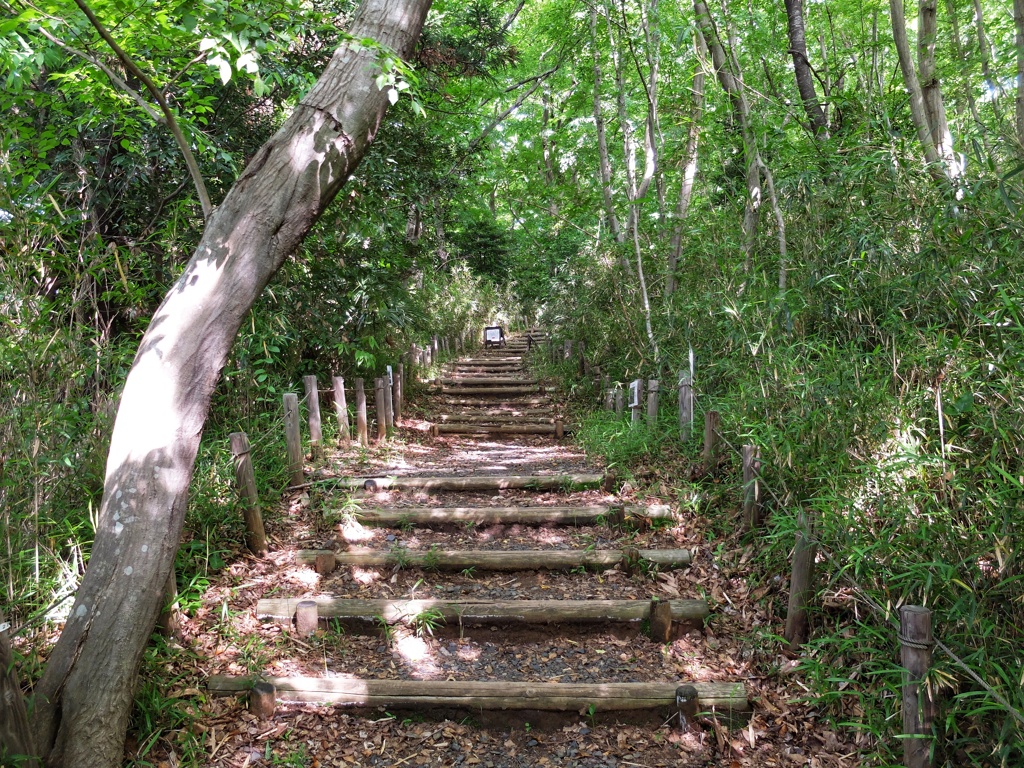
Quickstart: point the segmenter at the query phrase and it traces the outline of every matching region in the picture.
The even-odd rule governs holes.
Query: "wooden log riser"
[[[516,710],[587,711],[592,704],[595,712],[664,708],[675,711],[676,691],[681,682],[655,683],[610,683],[596,684],[420,680],[388,680],[306,677],[264,677],[261,681],[274,688],[279,701],[321,702],[355,707],[436,708],[450,707]],[[748,711],[750,707],[744,685],[740,683],[698,683],[691,683],[697,691],[701,710]],[[232,695],[246,693],[253,687],[253,677],[213,675],[206,684],[212,695]]]
[[[557,424],[486,425],[470,424],[447,423],[433,425],[436,434],[479,434],[486,435],[491,434],[504,435],[545,434],[559,436]]]
[[[497,551],[485,550],[449,550],[415,551],[400,549],[395,551],[346,551],[337,553],[332,550],[302,550],[296,553],[295,560],[300,564],[315,565],[321,575],[331,572],[336,566],[390,568],[397,566],[461,571],[470,568],[492,571],[563,570],[581,567],[595,570],[612,568],[620,563],[633,569],[656,568],[681,568],[691,564],[691,556],[688,550],[635,550],[631,552],[612,550],[574,551],[548,550]]]
[[[509,489],[546,490],[600,488],[604,478],[600,475],[588,474],[571,475],[533,476],[487,476],[465,477],[388,477],[366,478],[339,478],[336,484],[342,487],[370,490],[394,489],[447,490],[455,491],[464,490],[496,490]]]
[[[320,620],[340,619],[361,623],[415,624],[417,617],[429,611],[443,618],[447,624],[468,625],[504,623],[539,624],[586,624],[611,622],[629,624],[638,624],[650,618],[651,603],[643,600],[511,600],[507,601],[347,599],[328,596],[318,596],[307,599],[275,598],[258,600],[256,608],[257,618],[291,622],[302,604],[314,602]],[[672,621],[683,625],[700,626],[710,613],[706,601],[695,599],[677,599],[660,602],[670,604]]]
[[[390,509],[364,509],[356,516],[359,523],[366,526],[393,527],[412,525],[426,526],[478,524],[575,525],[644,526],[656,519],[673,520],[674,516],[670,508],[664,504],[652,507],[632,507],[620,508],[600,506],[582,507],[474,507],[452,508],[413,507]]]

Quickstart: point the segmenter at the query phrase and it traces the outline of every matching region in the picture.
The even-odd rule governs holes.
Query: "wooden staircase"
[[[629,531],[673,517],[666,506],[640,507],[575,499],[585,489],[609,489],[609,478],[597,473],[556,471],[509,475],[483,471],[468,475],[350,477],[340,484],[364,502],[348,523],[365,530],[383,528],[395,532],[375,546],[346,545],[297,551],[295,564],[313,566],[324,577],[338,568],[388,573],[421,568],[442,594],[448,588],[459,594],[425,599],[360,598],[339,594],[316,594],[309,598],[281,596],[260,599],[254,609],[260,620],[279,622],[301,637],[326,626],[347,631],[418,632],[429,622],[429,632],[457,631],[459,639],[498,632],[512,637],[532,626],[568,639],[616,626],[627,633],[647,635],[653,643],[667,643],[684,632],[701,628],[710,611],[705,600],[692,598],[666,599],[541,599],[476,597],[444,582],[455,572],[501,571],[511,574],[570,572],[565,577],[581,584],[613,569],[635,580],[690,565],[691,553],[684,549],[637,548],[630,543]],[[661,719],[676,714],[680,687],[692,683],[669,674],[663,681],[611,679],[598,683],[502,680],[388,679],[332,675],[328,670],[325,676],[265,677],[279,701],[329,702],[357,708],[556,711],[585,713],[644,710]],[[480,441],[481,451],[493,440],[531,440],[556,450],[564,429],[563,415],[542,381],[527,371],[526,361],[533,349],[547,342],[541,331],[509,337],[506,347],[481,352],[448,365],[433,387],[432,401],[439,411],[431,419],[436,440]],[[487,548],[411,547],[395,543],[401,531],[421,529],[453,530],[470,533],[485,526],[599,526],[617,542],[615,547],[544,547],[504,549],[500,538]],[[732,714],[750,710],[745,689],[741,682],[694,682],[700,709]],[[211,693],[234,694],[252,688],[253,679],[243,676],[215,676],[208,681]],[[444,494],[447,503],[429,506],[409,503],[426,494]],[[470,495],[472,502],[450,502],[453,494]],[[374,495],[387,497],[388,506],[371,505]],[[517,504],[494,504],[511,492]],[[551,494],[558,494],[565,500],[551,505]],[[466,437],[447,438],[453,432]]]

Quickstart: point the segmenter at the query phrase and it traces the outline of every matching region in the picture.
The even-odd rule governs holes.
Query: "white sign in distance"
[[[635,408],[640,406],[640,391],[642,384],[642,380],[638,379],[633,381],[629,385],[629,398],[628,407]]]
[[[389,386],[394,386],[393,370],[391,365],[386,365],[386,369],[389,382]]]
[[[489,328],[485,330],[485,337],[486,341],[493,342],[499,342],[501,332],[500,328]]]

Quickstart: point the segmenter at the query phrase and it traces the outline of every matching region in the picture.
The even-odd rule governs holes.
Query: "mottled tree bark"
[[[594,88],[593,107],[598,144],[600,180],[605,213],[610,231],[615,242],[622,242],[623,236],[614,206],[610,158],[607,144],[606,129],[601,101],[602,71],[600,61],[600,52],[597,40],[597,23],[598,13],[596,5],[591,6],[590,15],[591,43],[593,55]]]
[[[949,178],[954,179],[962,175],[961,163],[955,153],[935,61],[935,48],[937,40],[937,0],[920,0],[919,9],[918,64],[922,94],[926,117],[935,148],[944,165],[946,174]]]
[[[1024,156],[1024,0],[1014,0],[1015,39],[1017,58],[1017,89],[1015,107],[1016,137],[1018,144],[1018,151]]]
[[[828,124],[826,116],[818,100],[812,72],[807,54],[804,17],[802,0],[785,0],[788,23],[788,35],[791,55],[794,62],[796,81],[804,108],[810,122],[811,129],[815,136],[828,137]]]
[[[141,657],[159,612],[184,520],[188,488],[210,400],[241,321],[276,271],[300,242],[354,170],[375,137],[389,100],[374,82],[379,71],[374,50],[341,45],[320,78],[277,133],[257,153],[209,220],[192,259],[155,313],[127,378],[112,436],[93,554],[70,615],[35,693],[33,724],[37,751],[53,766],[113,768],[121,764],[134,684]],[[406,57],[417,40],[431,0],[366,0],[348,30],[356,39],[370,38]]]
[[[911,117],[924,152],[926,162],[935,169],[939,169],[941,160],[933,140],[923,98],[922,91],[912,57],[907,35],[903,5],[904,0],[890,0],[890,9],[893,34],[905,87],[908,93]]]

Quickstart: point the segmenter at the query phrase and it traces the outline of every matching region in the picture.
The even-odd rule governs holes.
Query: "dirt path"
[[[197,743],[206,754],[199,764],[222,766],[516,766],[729,766],[856,765],[856,748],[817,726],[815,708],[796,701],[802,694],[773,644],[762,650],[755,639],[770,632],[761,607],[771,590],[749,593],[741,553],[730,559],[707,545],[701,519],[679,510],[671,523],[616,527],[607,524],[624,503],[639,511],[664,500],[592,489],[567,491],[496,490],[467,493],[423,490],[338,493],[326,481],[291,494],[280,518],[269,525],[272,552],[264,559],[243,559],[230,566],[186,625],[187,643],[197,654],[195,665],[181,664],[179,682],[167,695],[187,695],[220,677],[313,678],[344,683],[406,681],[473,683],[492,683],[511,691],[510,683],[600,685],[625,682],[639,685],[734,683],[749,696],[754,713],[733,713],[705,706],[684,731],[672,704],[608,713],[585,703],[567,711],[465,707],[440,699],[427,707],[357,701],[358,707],[284,701],[269,720],[255,717],[239,696],[212,696],[205,701]],[[558,403],[526,405],[512,398],[503,406],[467,406],[460,377],[479,378],[473,365],[467,374],[456,371],[404,421],[395,439],[368,452],[333,456],[319,476],[476,477],[602,473],[568,440],[545,435],[430,435],[429,424],[466,422],[463,417],[495,417],[491,424],[524,424],[561,418]],[[468,605],[518,601],[632,601],[646,607],[653,596],[665,601],[701,599],[712,611],[707,622],[675,622],[666,643],[649,639],[651,621],[538,624],[462,620]],[[446,571],[439,554],[448,550],[556,553],[685,549],[693,554],[692,566],[668,570],[624,562],[595,569],[490,571],[474,567]],[[331,599],[436,601],[424,605],[459,606],[458,620],[423,610],[393,618],[384,611],[352,620],[325,619],[306,637],[288,619],[261,620],[274,598]],[[613,512],[586,525],[562,526],[472,520],[473,508],[606,508]],[[368,509],[413,510],[462,511],[459,521],[427,525],[401,519],[390,527],[367,526]],[[344,565],[321,575],[308,557],[314,551],[348,555],[374,552],[392,557],[393,566]],[[408,564],[413,555],[427,561],[423,567]],[[546,399],[540,392],[517,397]]]

